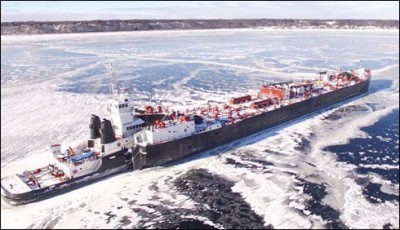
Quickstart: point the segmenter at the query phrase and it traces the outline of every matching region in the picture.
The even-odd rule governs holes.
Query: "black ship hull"
[[[44,187],[24,193],[14,193],[10,192],[1,184],[2,197],[12,205],[18,205],[33,202],[47,198],[79,188],[85,185],[87,185],[104,178],[127,170],[132,169],[131,158],[132,158],[131,153],[126,149],[117,152],[106,156],[102,158],[102,164],[99,170],[81,177],[75,178],[52,185],[53,186]]]
[[[132,148],[132,161],[134,169],[141,169],[147,167],[158,166],[196,154],[232,142],[236,140],[261,131],[320,109],[334,104],[364,93],[368,91],[370,78],[366,80],[354,85],[343,88],[315,97],[311,98],[264,113],[245,119],[239,122],[224,126],[218,129],[193,135],[189,137],[184,138],[158,144],[142,146],[138,145]]]

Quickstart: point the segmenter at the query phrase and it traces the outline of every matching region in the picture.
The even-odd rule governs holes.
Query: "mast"
[[[109,67],[111,79],[110,92],[111,99],[115,99],[117,92],[115,91],[117,91],[115,83],[116,81],[113,69],[113,67],[112,63],[110,63],[110,67]]]

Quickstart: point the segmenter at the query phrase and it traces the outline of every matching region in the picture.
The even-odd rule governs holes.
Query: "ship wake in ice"
[[[398,31],[302,31],[220,30],[216,31],[172,32],[153,32],[2,37],[1,110],[1,167],[2,177],[46,164],[50,157],[48,146],[53,143],[68,143],[87,138],[90,114],[105,115],[110,81],[108,65],[112,61],[119,84],[130,88],[139,108],[152,103],[175,108],[194,107],[203,104],[226,101],[231,97],[245,94],[265,83],[314,77],[318,71],[356,68],[362,65],[371,69],[373,75],[368,93],[206,152],[167,165],[118,174],[67,193],[38,202],[20,206],[11,206],[2,200],[1,228],[396,228],[399,224],[399,156],[398,152],[399,140],[398,126],[399,114],[399,38]]]

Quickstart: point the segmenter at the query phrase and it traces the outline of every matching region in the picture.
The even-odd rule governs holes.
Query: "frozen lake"
[[[48,146],[53,143],[72,143],[88,137],[90,113],[105,117],[110,80],[109,63],[113,64],[118,84],[129,87],[140,108],[148,104],[160,104],[171,107],[193,106],[214,101],[226,101],[229,97],[255,91],[264,82],[297,80],[315,77],[317,72],[328,70],[350,69],[362,66],[371,69],[372,78],[368,94],[356,98],[300,118],[233,143],[195,156],[180,163],[121,174],[59,196],[35,203],[14,207],[1,200],[1,228],[154,228],[199,227],[228,228],[234,219],[239,222],[234,226],[245,228],[254,223],[252,227],[297,228],[378,228],[399,226],[399,131],[399,30],[252,30],[130,32],[83,34],[18,36],[1,36],[1,177],[47,164],[50,158]],[[233,200],[242,205],[227,215],[218,216],[216,210],[224,209],[225,200]],[[212,197],[200,190],[185,191],[184,180],[200,184],[216,195]],[[187,171],[196,172],[197,177],[187,178]]]

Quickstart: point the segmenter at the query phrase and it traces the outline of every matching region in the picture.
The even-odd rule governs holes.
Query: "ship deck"
[[[1,184],[2,190],[4,189],[11,193],[16,194],[21,194],[26,193],[32,191],[32,188],[25,183],[20,177],[14,174],[14,175],[9,176],[4,178],[1,180]]]
[[[23,178],[22,179],[30,181],[29,180],[30,176],[33,175],[37,181],[38,185],[34,185],[27,183],[33,188],[39,188],[48,187],[55,184],[68,180],[68,177],[64,176],[57,176],[57,172],[61,172],[61,170],[53,167],[54,166],[48,165],[50,166],[39,168],[41,172],[35,173],[35,170],[33,170],[29,171],[29,174],[25,173],[19,177]]]
[[[34,170],[26,171],[21,174],[17,174],[3,178],[1,181],[1,185],[3,189],[6,189],[9,193],[16,194],[21,194],[47,187],[66,181],[68,178],[64,176],[60,176],[56,174],[60,170],[56,171],[51,165]]]
[[[230,101],[230,105],[219,101],[213,105],[210,104],[191,109],[187,109],[185,113],[174,116],[171,118],[163,121],[163,126],[155,126],[150,130],[157,133],[157,129],[161,129],[180,123],[184,123],[188,120],[181,120],[182,116],[189,117],[200,116],[204,122],[195,124],[195,132],[192,134],[199,134],[205,132],[211,131],[210,126],[217,123],[221,124],[220,127],[233,124],[260,114],[267,113],[290,105],[295,104],[339,90],[356,84],[356,80],[348,80],[338,75],[332,75],[333,79],[327,81],[322,83],[319,79],[298,83],[292,83],[286,86],[286,90],[291,92],[290,98],[287,94],[285,99],[278,99],[275,94],[258,94],[254,95],[248,94],[246,100],[243,99],[236,103]],[[146,139],[137,142],[137,145],[141,146],[145,146],[149,144],[158,144],[172,140],[168,138],[160,141],[150,141]],[[305,85],[311,86],[307,90],[299,91],[298,92],[292,91],[290,87],[304,86]],[[357,79],[358,83],[368,80],[370,76],[365,76]],[[280,89],[284,89],[282,85]]]

